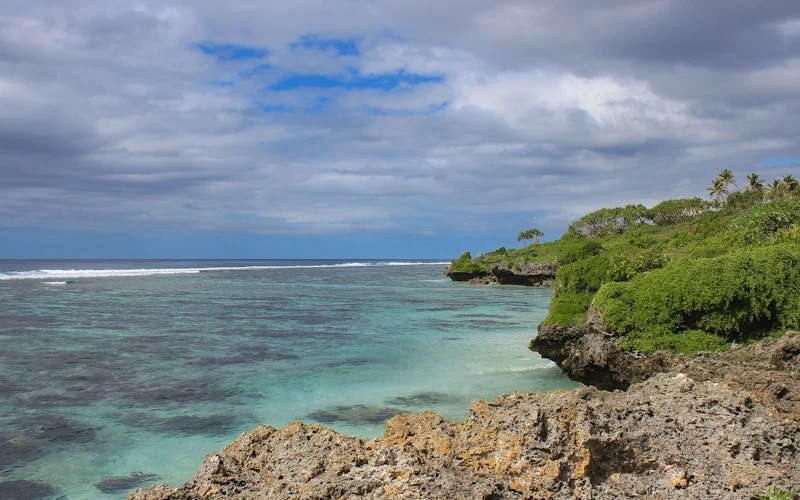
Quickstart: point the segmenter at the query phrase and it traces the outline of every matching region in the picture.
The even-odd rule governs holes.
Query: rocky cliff
[[[526,262],[516,265],[501,261],[484,270],[478,270],[465,272],[452,269],[452,264],[446,269],[444,274],[455,281],[466,281],[483,284],[492,283],[534,286],[552,286],[557,270],[556,262],[546,262],[534,263]]]
[[[427,499],[580,498],[749,498],[774,486],[785,489],[800,483],[800,400],[797,389],[800,376],[800,332],[714,355],[664,360],[668,373],[661,373],[629,386],[628,390],[608,392],[593,387],[539,394],[510,393],[490,402],[476,401],[464,422],[450,422],[431,412],[393,417],[388,423],[384,438],[368,440],[342,435],[322,426],[294,423],[278,430],[264,425],[242,436],[219,453],[209,454],[193,480],[175,489],[164,484],[130,492],[129,500],[241,498],[423,498]]]

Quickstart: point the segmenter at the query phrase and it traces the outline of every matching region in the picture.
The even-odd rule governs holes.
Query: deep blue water
[[[472,399],[489,399],[510,390],[543,391],[575,386],[552,364],[525,348],[547,310],[551,290],[506,286],[473,287],[443,278],[444,264],[379,261],[149,261],[102,261],[0,261],[0,498],[123,498],[136,481],[181,483],[190,479],[207,452],[218,450],[243,432],[263,423],[281,427],[293,420],[318,421],[347,433],[369,437],[382,435],[384,420],[396,413],[431,409],[453,419],[465,418]],[[130,480],[108,481],[117,475]]]

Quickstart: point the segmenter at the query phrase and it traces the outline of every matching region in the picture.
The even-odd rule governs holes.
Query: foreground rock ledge
[[[796,420],[780,418],[774,410],[723,384],[695,381],[684,374],[659,374],[620,393],[587,388],[538,394],[507,393],[490,402],[475,401],[465,422],[453,423],[431,412],[397,416],[388,422],[384,438],[369,440],[346,436],[322,426],[293,423],[278,430],[264,425],[240,437],[219,454],[209,454],[192,481],[176,489],[163,484],[130,492],[129,500],[237,498],[423,498],[427,499],[578,498],[749,498],[774,486],[785,489],[800,482],[800,429]]]

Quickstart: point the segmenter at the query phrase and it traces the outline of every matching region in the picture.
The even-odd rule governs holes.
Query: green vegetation
[[[652,351],[660,349],[675,349],[681,351],[704,350],[710,347],[719,347],[733,340],[742,342],[753,336],[762,337],[776,328],[783,329],[797,327],[800,323],[800,248],[796,245],[781,245],[751,250],[740,250],[714,258],[706,258],[674,263],[662,269],[638,275],[629,282],[616,282],[607,284],[595,295],[595,306],[603,311],[603,320],[606,327],[624,338],[623,345],[641,351]],[[681,340],[681,348],[676,348],[676,338],[692,336]]]
[[[793,500],[798,497],[798,493],[794,486],[788,490],[782,490],[776,487],[771,487],[766,495],[757,495],[754,497],[758,500]]]
[[[486,270],[501,261],[518,269],[524,262],[555,262],[558,267],[553,298],[545,324],[567,326],[585,322],[591,306],[595,307],[607,330],[617,335],[623,348],[647,352],[665,349],[685,353],[727,348],[731,342],[747,343],[800,327],[800,186],[791,174],[765,185],[758,174],[747,175],[748,184],[739,191],[730,192],[737,180],[731,171],[723,169],[710,189],[711,203],[695,198],[664,201],[649,209],[639,205],[603,209],[590,213],[572,223],[561,239],[516,249],[502,248],[472,260],[467,252],[454,265],[454,270]]]
[[[470,252],[464,252],[458,260],[454,261],[451,265],[451,270],[458,272],[476,272],[482,270],[484,266],[472,260]]]
[[[526,246],[526,240],[534,240],[534,245],[538,245],[541,237],[544,236],[544,233],[538,229],[534,228],[520,232],[517,238],[517,242],[522,241],[524,246]]]

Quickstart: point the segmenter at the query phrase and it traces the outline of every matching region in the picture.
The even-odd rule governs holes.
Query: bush
[[[657,225],[666,226],[688,221],[693,219],[708,209],[709,204],[699,198],[695,198],[668,200],[664,201],[646,211],[647,217]]]
[[[755,206],[761,205],[764,201],[764,196],[762,192],[749,190],[750,191],[742,191],[731,193],[728,197],[725,203],[726,208],[734,212],[739,213],[747,210]]]
[[[661,350],[667,350],[683,354],[693,354],[699,352],[705,352],[717,350],[723,350],[730,346],[727,339],[701,330],[687,330],[676,334],[664,334],[651,336],[632,334],[622,339],[619,345],[626,349],[632,349],[643,352],[653,352]]]
[[[608,269],[608,274],[607,281],[628,281],[638,274],[663,267],[668,262],[662,253],[656,250],[643,250],[628,254],[619,254],[612,257]]]
[[[786,244],[754,250],[742,250],[715,258],[683,261],[633,278],[630,282],[605,284],[597,293],[595,303],[602,312],[603,321],[608,329],[628,338],[625,345],[644,351],[679,345],[718,344],[718,340],[707,336],[699,343],[700,335],[691,332],[689,344],[668,337],[676,335],[685,335],[692,330],[701,330],[706,333],[730,341],[752,336],[752,332],[760,332],[763,337],[772,329],[800,328],[800,247]]]
[[[760,245],[790,240],[797,241],[798,229],[800,225],[800,199],[778,200],[755,207],[730,221],[730,227],[733,232],[737,242],[745,246]]]
[[[560,265],[565,265],[600,254],[602,250],[602,245],[598,242],[594,240],[581,240],[573,240],[570,245],[565,245],[562,250],[558,255],[557,259]]]
[[[647,209],[642,205],[628,205],[624,207],[609,208],[604,208],[588,214],[571,224],[568,229],[568,233],[576,236],[580,236],[592,238],[597,238],[609,235],[620,234],[630,228],[642,223],[646,220]]]
[[[483,267],[476,262],[472,260],[470,252],[464,252],[459,258],[459,259],[452,262],[450,267],[451,271],[460,272],[476,272],[481,270]]]
[[[585,293],[596,292],[603,284],[609,280],[609,274],[610,270],[609,259],[604,255],[594,255],[590,257],[564,266],[559,269],[556,277],[557,287],[557,294],[564,292]]]
[[[549,313],[543,324],[550,325],[568,326],[585,322],[587,313],[592,301],[593,294],[573,293],[561,293],[551,299]]]

